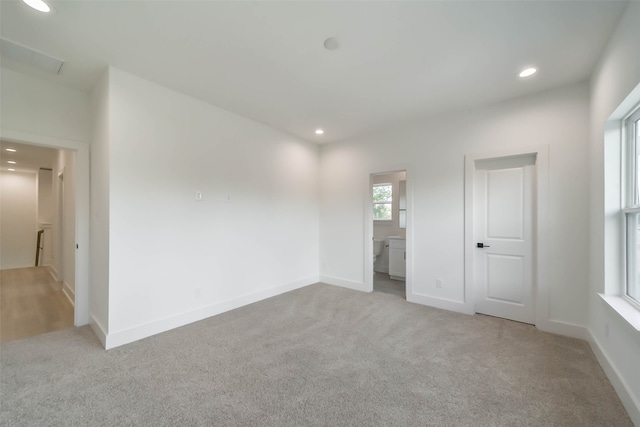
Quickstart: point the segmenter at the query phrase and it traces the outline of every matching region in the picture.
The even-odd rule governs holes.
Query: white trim
[[[623,297],[598,293],[598,294],[609,306],[638,332],[640,332],[640,311]]]
[[[459,301],[435,297],[416,293],[411,293],[407,292],[407,302],[415,303],[431,307],[460,313],[462,314],[473,315],[474,311],[469,309],[469,307],[463,301]]]
[[[89,154],[90,148],[88,142],[46,136],[8,129],[0,127],[0,134],[3,139],[8,141],[75,151],[76,178],[75,189],[76,213],[75,236],[78,247],[75,252],[75,296],[74,325],[79,327],[90,323],[89,310],[89,220],[89,205],[90,201],[89,184],[90,180],[89,169]]]
[[[106,334],[104,346],[107,350],[133,342],[154,335],[238,308],[275,296],[319,282],[317,276],[303,279],[255,292],[176,315],[143,324],[130,328]]]
[[[73,306],[75,307],[75,292],[71,288],[68,283],[67,283],[63,281],[63,285],[62,290],[64,294],[72,305]]]
[[[563,336],[585,340],[589,340],[589,331],[583,326],[570,323],[558,320],[548,319],[535,324],[537,329],[541,330],[541,331]]]
[[[56,282],[60,281],[59,277],[58,279],[58,274],[57,270],[53,264],[51,265],[47,265],[49,273]]]
[[[372,292],[373,289],[367,289],[365,283],[357,282],[325,275],[321,275],[319,281],[330,285],[342,287],[358,291],[367,292]]]
[[[104,348],[106,348],[107,336],[106,330],[100,322],[96,317],[92,315],[90,319],[90,323],[89,324],[94,333]]]
[[[593,352],[615,390],[633,423],[637,426],[640,426],[640,402],[634,396],[628,384],[615,366],[608,354],[592,332],[588,330],[588,341]]]
[[[465,312],[474,313],[475,309],[473,266],[474,247],[473,236],[474,219],[473,201],[475,162],[479,160],[508,157],[515,157],[531,155],[536,155],[536,180],[535,184],[537,209],[534,227],[536,239],[535,258],[536,265],[534,270],[535,284],[535,326],[541,325],[545,328],[550,322],[550,307],[548,277],[548,256],[549,250],[548,237],[549,209],[548,205],[549,189],[549,147],[544,145],[529,147],[518,147],[473,154],[465,155],[465,187],[464,191],[465,203],[465,221],[464,240],[465,246],[464,299]]]
[[[351,285],[331,282],[334,280],[343,280],[330,277],[327,283],[367,292],[373,292],[373,284],[374,268],[373,253],[374,225],[372,205],[373,201],[372,187],[374,184],[374,178],[375,173],[370,173],[367,181],[368,185],[366,193],[364,208],[364,246],[364,266],[363,277],[364,283],[356,285],[359,287],[352,286],[357,282],[351,282]]]

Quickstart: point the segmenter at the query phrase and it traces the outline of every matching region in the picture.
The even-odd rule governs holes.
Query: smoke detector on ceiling
[[[336,37],[329,37],[331,38],[327,38],[324,42],[324,46],[327,50],[334,51],[340,48],[341,44],[341,40]]]

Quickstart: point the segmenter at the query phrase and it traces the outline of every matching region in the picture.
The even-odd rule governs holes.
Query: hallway
[[[0,271],[0,343],[16,340],[37,335],[48,332],[72,327],[74,322],[74,308],[63,292],[61,282],[56,282],[49,272],[49,267],[32,267],[28,268],[10,269]]]

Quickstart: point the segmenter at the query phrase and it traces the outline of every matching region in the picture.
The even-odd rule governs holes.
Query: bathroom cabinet
[[[406,241],[404,238],[396,237],[389,237],[389,274],[391,279],[404,281],[406,276]]]

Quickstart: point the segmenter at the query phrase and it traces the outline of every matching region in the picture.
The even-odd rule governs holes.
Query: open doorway
[[[406,184],[407,174],[405,170],[371,174],[370,178],[372,201],[372,234],[373,238],[372,263],[373,269],[372,273],[373,291],[396,295],[406,300],[406,272],[407,248],[406,244],[407,216],[407,209]]]
[[[1,208],[0,225],[2,240],[0,250],[0,266],[2,303],[0,307],[1,328],[0,341],[5,342],[73,326],[75,322],[75,239],[75,155],[73,151],[2,140],[0,144],[1,173],[0,204]],[[63,183],[59,170],[63,172],[66,178]]]

